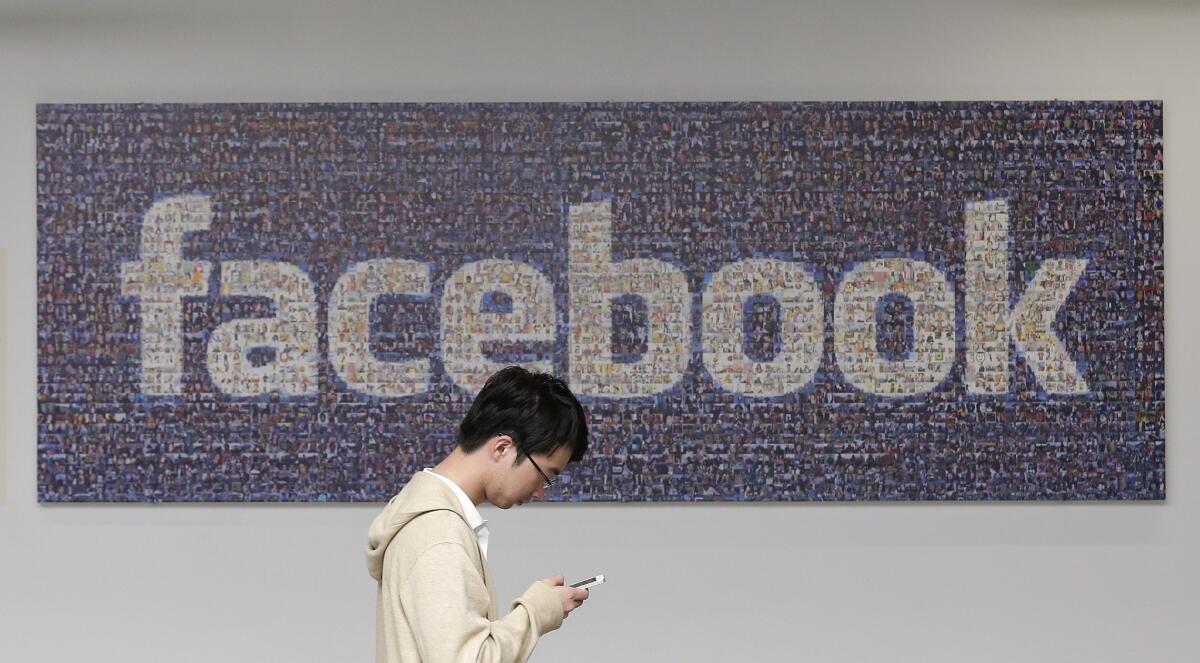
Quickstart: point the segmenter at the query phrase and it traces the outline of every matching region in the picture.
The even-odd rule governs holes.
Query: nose
[[[534,495],[536,498],[541,499],[544,497],[545,487],[543,482],[539,481],[536,489]]]

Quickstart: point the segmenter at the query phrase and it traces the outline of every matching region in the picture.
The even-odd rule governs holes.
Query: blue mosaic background
[[[529,263],[552,281],[557,310],[555,344],[497,344],[492,359],[515,362],[549,358],[568,380],[567,210],[573,203],[612,201],[612,259],[655,258],[684,271],[692,300],[691,357],[681,381],[656,396],[627,399],[584,396],[594,442],[586,460],[570,467],[549,501],[990,500],[1164,499],[1165,493],[1161,103],[1124,102],[42,105],[38,109],[38,481],[40,501],[380,501],[396,493],[414,470],[434,464],[453,447],[458,424],[474,397],[441,370],[438,296],[447,277],[464,263],[493,257]],[[1090,262],[1053,326],[1082,371],[1088,395],[1046,394],[1015,351],[1006,395],[969,395],[963,383],[964,204],[987,199],[1006,199],[1010,208],[1010,261],[1013,298],[1047,257],[1084,257]],[[913,257],[942,269],[956,290],[958,354],[948,377],[929,393],[896,399],[867,394],[845,381],[833,351],[833,297],[850,266],[879,257]],[[770,399],[734,394],[715,384],[702,359],[700,294],[711,274],[733,261],[765,257],[799,263],[813,274],[825,300],[825,355],[810,385]],[[219,263],[232,260],[278,260],[300,265],[316,286],[320,340],[319,389],[315,396],[234,398],[219,392],[205,367],[209,332],[230,319],[273,315],[267,300],[218,296]],[[183,257],[214,263],[208,296],[184,300],[183,394],[150,397],[139,391],[139,301],[121,294],[120,264],[138,259],[142,217],[156,201],[184,194],[209,196],[214,211],[210,229],[185,236]],[[390,256],[428,263],[433,297],[383,297],[371,308],[372,349],[379,358],[432,357],[428,392],[405,398],[370,398],[346,387],[329,365],[325,320],[332,286],[350,264]],[[614,305],[612,351],[617,362],[636,361],[646,347],[645,309],[628,297]],[[745,354],[766,359],[779,349],[778,307],[767,297],[747,305]],[[879,304],[880,352],[899,358],[912,346],[912,306],[891,298]],[[502,312],[512,305],[497,296],[483,305]]]

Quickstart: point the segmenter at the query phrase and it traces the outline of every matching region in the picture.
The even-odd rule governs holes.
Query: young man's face
[[[488,496],[488,501],[502,509],[525,503],[533,499],[545,497],[544,479],[535,467],[534,463],[552,480],[557,478],[569,461],[572,451],[570,445],[562,445],[550,454],[536,453],[522,460],[514,466],[513,462],[517,455],[515,444],[511,444],[501,454],[502,463]]]

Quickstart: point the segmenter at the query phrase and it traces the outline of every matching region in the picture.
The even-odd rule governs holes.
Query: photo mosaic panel
[[[487,376],[508,363],[554,372],[568,382],[588,411],[593,444],[585,461],[569,467],[550,501],[1053,500],[1165,498],[1162,121],[1161,102],[1050,102],[41,105],[37,114],[39,497],[40,501],[381,501],[454,448],[458,424]]]

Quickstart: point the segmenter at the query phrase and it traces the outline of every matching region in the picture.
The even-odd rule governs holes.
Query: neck
[[[485,494],[483,477],[467,454],[456,448],[453,452],[434,467],[432,471],[452,481],[459,486],[476,507],[485,500]]]

